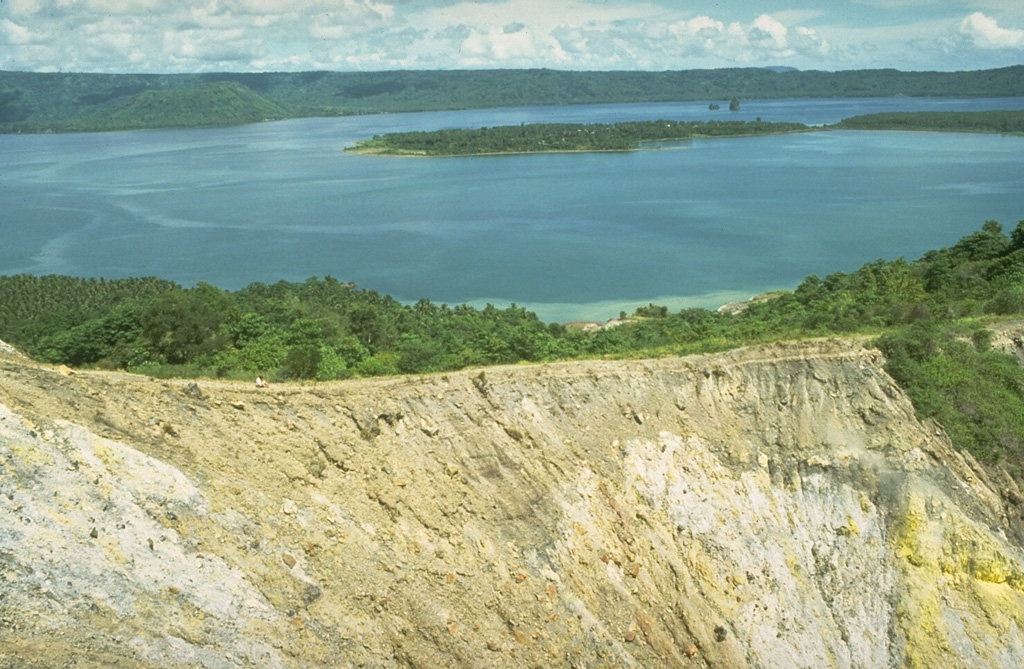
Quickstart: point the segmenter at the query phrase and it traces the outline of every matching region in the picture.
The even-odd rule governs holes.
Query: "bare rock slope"
[[[1021,549],[1021,493],[1006,475],[990,473],[953,451],[939,427],[918,423],[908,400],[882,370],[878,353],[838,340],[747,349],[711,356],[639,362],[593,362],[493,369],[436,376],[268,388],[208,381],[156,381],[126,374],[74,372],[41,366],[0,351],[0,667],[325,667],[1015,667],[1024,665],[1024,553]]]

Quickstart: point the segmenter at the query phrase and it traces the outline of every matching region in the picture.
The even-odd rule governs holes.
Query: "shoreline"
[[[694,140],[738,139],[767,136],[774,136],[831,130],[836,128],[830,126],[807,127],[806,129],[729,135],[697,135],[686,137],[643,140],[636,147],[617,149],[548,149],[505,151],[492,151],[468,153],[446,153],[430,154],[424,151],[412,151],[392,152],[385,148],[362,148],[358,142],[353,146],[344,148],[342,152],[371,156],[403,158],[449,158],[514,155],[593,153],[628,153],[642,151],[675,150],[686,150],[687,147],[661,147],[643,146],[647,144],[666,142],[684,142]]]

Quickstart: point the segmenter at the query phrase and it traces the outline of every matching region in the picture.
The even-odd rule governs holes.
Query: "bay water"
[[[881,111],[1024,109],[1024,99],[895,99],[743,101],[740,112],[708,111],[707,104],[673,103],[518,108],[294,120],[230,128],[53,135],[0,135],[0,274],[62,274],[91,277],[159,276],[188,286],[203,281],[225,288],[328,275],[411,302],[421,298],[447,304],[520,304],[548,321],[602,320],[651,302],[672,308],[711,307],[774,289],[793,289],[806,275],[852,270],[876,258],[915,258],[928,249],[951,245],[992,218],[1009,230],[1024,216],[1024,137],[951,133],[840,131],[680,142],[636,152],[516,155],[454,158],[383,158],[343,152],[356,141],[386,132],[547,122],[603,123],[636,120],[754,119],[829,124],[851,115]]]

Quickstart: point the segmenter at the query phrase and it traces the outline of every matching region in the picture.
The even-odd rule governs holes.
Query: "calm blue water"
[[[410,301],[423,297],[450,304],[516,303],[536,310],[544,320],[604,319],[646,303],[710,307],[772,289],[795,287],[806,275],[850,271],[875,258],[916,257],[928,249],[949,245],[993,218],[1010,230],[1024,215],[1024,138],[987,135],[835,131],[795,135],[683,142],[669,149],[626,153],[530,155],[449,159],[392,159],[344,154],[343,148],[362,138],[389,131],[544,122],[606,122],[647,119],[757,118],[824,124],[864,112],[910,109],[1024,109],[1024,98],[992,100],[921,100],[917,99],[744,101],[741,112],[708,112],[706,104],[662,104],[549,107],[300,120],[224,129],[25,136],[0,135],[0,272],[115,277],[153,275],[190,285],[202,280],[226,288],[328,275]]]

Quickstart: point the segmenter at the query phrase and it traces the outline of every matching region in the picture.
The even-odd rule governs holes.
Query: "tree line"
[[[213,83],[238,83],[253,93],[251,105],[293,117],[523,106],[639,102],[694,101],[726,104],[732,99],[826,98],[847,97],[1008,97],[1024,95],[1024,65],[1004,68],[962,72],[905,72],[889,69],[833,72],[738,68],[649,72],[617,71],[577,72],[539,69],[509,70],[253,73],[134,74],[46,73],[0,71],[0,132],[36,132],[65,129],[72,120],[84,127],[83,119],[100,115],[127,115],[126,121],[137,122],[131,107],[153,102],[142,95],[147,92],[178,93]],[[164,106],[180,108],[169,127],[202,125],[191,114],[189,101],[179,102],[175,94],[159,98]],[[237,123],[268,118],[254,110],[233,110]]]
[[[640,149],[644,143],[715,137],[743,136],[841,129],[874,130],[1024,133],[1024,110],[996,110],[972,112],[892,112],[853,116],[833,125],[814,128],[799,123],[751,121],[672,121],[664,120],[602,124],[526,124],[473,129],[465,128],[389,133],[359,142],[346,150],[366,154],[383,155],[456,156],[513,153],[588,151],[622,151]]]
[[[592,331],[540,320],[533,313],[514,305],[505,308],[438,305],[424,298],[413,305],[328,277],[299,282],[255,283],[232,293],[204,283],[189,288],[154,278],[112,280],[22,275],[0,276],[0,338],[40,361],[78,366],[118,369],[158,376],[324,380],[406,373],[429,373],[484,365],[610,357],[681,355],[786,339],[863,333],[871,336],[887,357],[886,369],[910,395],[921,417],[938,417],[957,444],[986,463],[1001,462],[1024,482],[1024,370],[1010,356],[992,351],[986,322],[1024,315],[1024,220],[1009,235],[993,220],[950,247],[927,252],[916,261],[877,259],[852,272],[808,277],[792,291],[776,293],[748,303],[738,314],[688,308],[677,312],[652,304],[620,317],[618,325]]]
[[[357,152],[386,155],[452,156],[509,153],[584,151],[621,151],[637,149],[644,142],[670,141],[706,137],[744,136],[806,131],[808,126],[796,123],[752,121],[679,121],[657,120],[606,124],[527,124],[469,129],[452,129],[390,133],[361,142],[350,149]]]
[[[1024,134],[1024,110],[994,110],[971,112],[887,112],[862,115],[845,119],[832,127],[863,130],[910,130],[972,132],[990,132],[1012,134]]]

